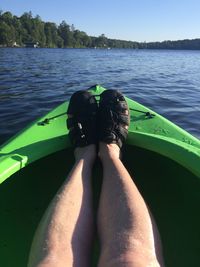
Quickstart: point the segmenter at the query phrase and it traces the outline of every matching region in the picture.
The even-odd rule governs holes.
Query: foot
[[[76,91],[72,96],[70,100],[68,109],[67,113],[68,115],[67,122],[67,126],[69,130],[69,137],[74,147],[83,147],[88,146],[92,144],[96,144],[97,140],[96,120],[97,110],[98,106],[95,98],[90,92],[86,91]]]
[[[128,133],[128,129],[130,122],[130,118],[129,109],[125,99],[123,95],[119,91],[115,90],[106,90],[101,94],[100,98],[98,114],[98,125],[99,141],[108,144],[116,144],[120,149],[127,138]]]

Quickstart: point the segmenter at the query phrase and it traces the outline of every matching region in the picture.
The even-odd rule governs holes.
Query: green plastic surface
[[[200,179],[177,163],[168,158],[142,148],[127,145],[123,153],[123,161],[137,185],[144,198],[151,210],[157,223],[161,236],[163,245],[165,262],[167,267],[199,267],[200,256],[199,252],[200,244],[200,215],[199,211],[200,201]],[[73,164],[73,149],[68,149],[53,154],[32,163],[3,182],[0,187],[0,212],[1,216],[0,225],[0,266],[7,267],[27,267],[27,262],[31,244],[36,228],[41,218],[49,203],[67,176]],[[97,162],[92,174],[93,182],[94,201],[95,205],[94,214],[97,209],[99,193],[101,189],[101,184],[102,172],[101,165]],[[93,263],[92,267],[97,267],[96,263],[98,259],[99,251],[98,245],[94,248]]]
[[[128,139],[123,152],[123,161],[138,186],[156,219],[163,243],[166,266],[173,267],[198,267],[200,258],[199,252],[200,244],[200,213],[198,212],[200,204],[200,141],[196,138],[154,112],[128,98],[127,100],[131,111],[131,122]],[[66,117],[67,103],[64,103],[28,127],[1,147],[0,152],[0,207],[1,218],[0,223],[0,266],[9,267],[26,267],[31,243],[34,233],[43,213],[70,170],[73,164],[73,152],[68,139],[68,131],[66,127]],[[99,194],[101,187],[102,170],[100,164],[97,162],[93,171],[94,213],[97,209]],[[94,245],[93,266],[96,266],[99,253],[98,245]],[[94,86],[91,90],[94,94],[98,95],[105,89],[100,86]],[[152,118],[132,109],[148,112],[156,115]]]

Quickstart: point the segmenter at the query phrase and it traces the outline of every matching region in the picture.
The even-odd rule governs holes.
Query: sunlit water
[[[196,136],[200,138],[200,129],[199,125],[200,111],[200,51],[138,50],[126,50],[114,49],[108,50],[90,49],[7,49],[2,48],[0,51],[0,143],[2,143],[25,126],[30,122],[44,114],[51,109],[69,98],[74,91],[81,89],[86,89],[92,85],[96,84],[100,84],[108,88],[115,88],[119,89],[126,95],[160,113],[186,130]]]

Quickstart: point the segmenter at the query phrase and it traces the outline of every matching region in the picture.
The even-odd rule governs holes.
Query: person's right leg
[[[75,153],[76,162],[72,170],[51,202],[42,219],[35,234],[30,253],[28,267],[88,267],[90,264],[91,252],[92,248],[94,223],[93,219],[92,198],[91,173],[96,154],[95,145],[91,145],[81,148],[76,148]]]
[[[98,225],[101,247],[101,253],[98,267],[131,267],[164,266],[161,249],[161,245],[157,228],[145,202],[132,179],[119,158],[120,150],[116,144],[110,144],[100,143],[99,155],[103,166],[103,182],[98,215]]]
[[[28,267],[35,267],[88,267],[90,264],[93,236],[93,228],[94,224],[93,220],[92,197],[91,174],[94,161],[96,157],[96,120],[97,104],[95,99],[88,91],[77,91],[72,96],[70,100],[67,112],[68,116],[67,120],[67,124],[69,131],[69,137],[75,149],[75,157],[76,161],[74,166],[68,177],[57,193],[46,211],[35,235],[30,254]]]

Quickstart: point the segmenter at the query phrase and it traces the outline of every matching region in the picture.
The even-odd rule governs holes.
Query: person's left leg
[[[93,223],[92,200],[91,177],[92,168],[96,155],[96,149],[95,145],[91,145],[81,148],[76,148],[75,153],[76,162],[70,174],[54,198],[46,211],[36,232],[31,249],[29,260],[28,267],[87,267],[90,265],[90,256],[93,238]]]

